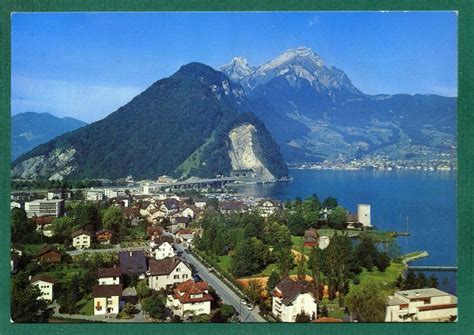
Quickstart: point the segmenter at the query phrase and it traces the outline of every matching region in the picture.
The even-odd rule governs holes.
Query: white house
[[[94,315],[105,315],[118,314],[120,309],[120,299],[122,294],[123,288],[121,283],[117,285],[94,285],[92,292],[92,296],[94,299]]]
[[[194,236],[195,233],[193,231],[186,229],[179,229],[176,233],[176,237],[177,239],[182,241],[184,245],[188,247],[192,245],[193,240]]]
[[[191,279],[192,275],[192,272],[188,265],[176,257],[159,260],[150,260],[149,262],[148,281],[150,289],[157,290]]]
[[[155,246],[153,251],[151,252],[153,253],[156,260],[162,260],[162,259],[174,257],[176,254],[171,244],[165,241],[160,240],[154,244]]]
[[[272,312],[274,316],[278,318],[283,322],[295,322],[296,316],[299,314],[306,314],[312,320],[317,319],[317,303],[313,294],[311,293],[309,283],[303,280],[294,281],[289,279],[284,279],[271,291],[272,299]]]
[[[208,290],[208,282],[195,282],[191,279],[179,284],[173,289],[172,293],[167,296],[167,307],[171,309],[175,315],[182,317],[188,315],[211,314],[211,303],[213,299]]]
[[[90,189],[85,192],[85,200],[90,201],[100,201],[104,199],[104,190]]]
[[[457,316],[457,297],[435,288],[427,288],[423,289],[418,289],[401,291],[397,291],[394,295],[389,297],[386,309],[386,313],[385,322],[406,322],[419,321],[430,322],[454,320]]]
[[[97,274],[98,281],[98,285],[116,285],[120,284],[120,282],[121,272],[122,272],[120,267],[111,267],[109,268],[102,268],[98,269],[98,276]]]
[[[91,245],[93,234],[83,229],[79,229],[81,230],[76,231],[71,234],[72,240],[72,245],[77,249],[82,249],[89,248]]]
[[[267,200],[262,200],[258,202],[258,206],[257,207],[260,212],[260,216],[265,217],[267,217],[271,215],[276,212],[280,207],[281,209],[281,204],[277,201],[270,199],[265,199]]]
[[[22,207],[20,202],[15,201],[11,201],[10,204],[10,209],[16,208],[20,208]]]
[[[55,279],[49,276],[45,275],[37,275],[29,279],[31,283],[31,284],[36,286],[37,287],[38,287],[41,293],[41,297],[38,297],[38,299],[43,299],[52,302],[54,297],[53,295],[53,291],[54,285],[57,281]]]
[[[54,199],[50,200],[46,199],[36,200],[29,202],[25,202],[25,210],[28,218],[34,217],[34,216],[38,217],[43,216],[52,216],[59,217],[64,214],[64,200],[60,199]]]

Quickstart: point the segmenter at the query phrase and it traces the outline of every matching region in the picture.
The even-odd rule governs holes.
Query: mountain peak
[[[239,81],[244,78],[250,75],[254,71],[253,67],[249,66],[247,59],[242,57],[234,57],[231,61],[219,67],[218,70],[222,72],[228,76],[231,80],[235,81]]]

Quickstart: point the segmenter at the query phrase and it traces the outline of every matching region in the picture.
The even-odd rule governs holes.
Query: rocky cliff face
[[[268,181],[276,179],[265,166],[262,161],[262,153],[263,151],[257,137],[257,131],[254,125],[250,124],[244,124],[233,129],[229,133],[230,145],[230,149],[228,153],[231,161],[232,170],[251,170],[257,173],[259,179]]]
[[[33,179],[39,176],[46,176],[50,180],[61,180],[75,170],[73,162],[76,151],[74,148],[70,147],[65,149],[57,148],[52,151],[49,155],[41,155],[29,158],[16,165],[12,170],[12,176],[24,179]]]

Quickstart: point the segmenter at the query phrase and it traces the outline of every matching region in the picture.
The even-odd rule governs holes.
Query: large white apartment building
[[[423,289],[417,289],[413,290],[397,291],[394,295],[389,297],[386,309],[386,313],[385,322],[406,322],[419,321],[430,322],[454,320],[457,316],[457,297],[435,288],[427,288]]]
[[[36,200],[29,202],[25,202],[25,209],[26,213],[29,218],[36,216],[52,216],[59,217],[64,214],[64,200],[60,199],[43,199],[41,200]]]

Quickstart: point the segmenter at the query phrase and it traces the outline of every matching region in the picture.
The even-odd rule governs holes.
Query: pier
[[[453,272],[457,271],[457,266],[408,266],[409,271],[410,270],[423,271],[448,271]]]

